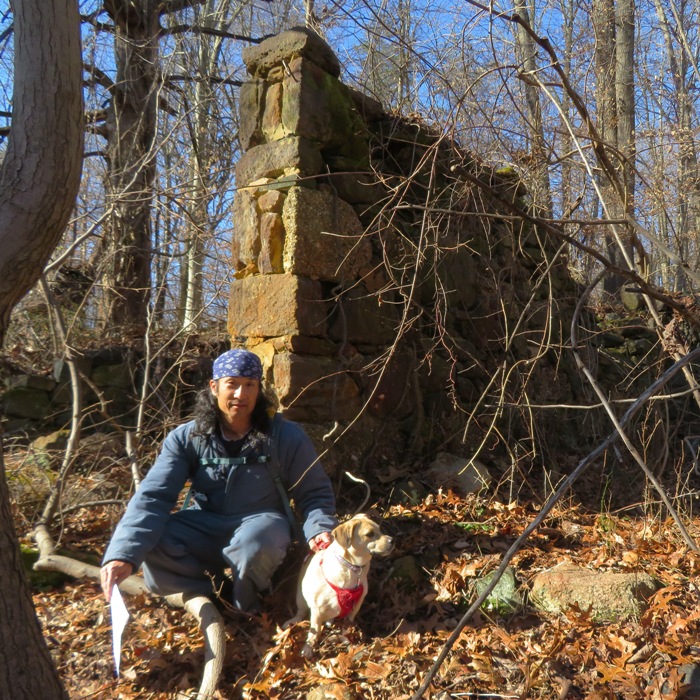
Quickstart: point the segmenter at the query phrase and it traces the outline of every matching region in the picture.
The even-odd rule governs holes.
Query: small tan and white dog
[[[303,570],[297,593],[297,615],[284,624],[284,628],[310,617],[310,629],[301,654],[307,658],[311,657],[322,627],[327,621],[345,617],[353,621],[368,591],[368,574],[372,555],[387,556],[394,547],[392,538],[381,533],[379,525],[363,514],[359,514],[333,529],[333,541],[326,549],[314,553],[307,561]]]

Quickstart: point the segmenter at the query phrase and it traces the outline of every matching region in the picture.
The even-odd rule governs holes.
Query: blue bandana
[[[247,350],[241,349],[232,349],[219,356],[213,363],[213,374],[212,379],[217,380],[224,377],[242,377],[253,378],[258,380],[262,380],[262,367],[261,362],[257,355]]]

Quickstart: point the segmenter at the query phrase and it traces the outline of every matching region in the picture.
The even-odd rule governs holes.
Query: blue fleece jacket
[[[265,435],[252,431],[238,456],[247,458],[246,463],[231,465],[226,463],[227,452],[218,434],[191,437],[194,420],[176,428],[166,436],[160,454],[130,501],[105,553],[103,563],[113,560],[129,561],[136,570],[143,562],[147,554],[157,543],[187,481],[191,479],[194,494],[193,507],[234,520],[246,515],[271,511],[285,513],[282,499],[276,487],[268,464],[259,462],[256,457],[266,453]],[[279,419],[276,453],[283,482],[303,522],[303,533],[307,541],[325,531],[330,531],[338,524],[335,515],[335,501],[331,482],[322,467],[310,439],[296,423]]]

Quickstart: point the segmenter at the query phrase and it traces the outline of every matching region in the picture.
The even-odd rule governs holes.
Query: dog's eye
[[[376,539],[379,535],[376,531],[372,530],[367,530],[364,534],[365,539]]]

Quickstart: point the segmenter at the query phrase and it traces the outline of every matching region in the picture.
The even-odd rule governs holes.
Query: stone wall
[[[578,289],[567,273],[566,261],[548,237],[512,215],[510,204],[527,196],[512,173],[488,170],[447,138],[422,123],[387,114],[379,103],[341,83],[339,62],[326,43],[307,29],[293,29],[243,52],[250,79],[242,86],[240,104],[242,157],[238,165],[233,254],[235,277],[230,293],[229,330],[233,344],[245,344],[261,355],[267,375],[288,417],[310,424],[352,421],[364,407],[365,421],[381,422],[391,416],[414,447],[425,435],[460,434],[470,411],[506,358],[520,368],[500,380],[515,397],[522,388],[521,376],[535,372],[542,376],[530,387],[530,398],[573,400],[579,382],[555,350],[536,357],[543,346],[557,347],[567,328]]]
[[[372,468],[389,479],[395,466],[445,451],[509,468],[522,456],[558,470],[561,456],[589,449],[610,428],[603,412],[542,408],[548,404],[588,404],[596,401],[576,370],[567,347],[572,315],[581,291],[570,275],[558,242],[516,215],[516,208],[527,208],[528,194],[511,171],[493,171],[444,134],[417,120],[388,114],[379,103],[340,82],[340,65],[329,46],[308,29],[293,29],[243,52],[250,78],[240,89],[240,141],[245,152],[238,164],[228,330],[232,345],[246,345],[262,357],[267,382],[275,391],[285,415],[303,423],[320,449],[331,448],[323,463],[333,473],[341,466],[360,473]],[[57,367],[53,377],[9,377],[2,401],[8,430],[45,430],[66,425],[69,413],[66,367]],[[653,335],[642,318],[616,333],[611,319],[601,333],[593,318],[585,319],[597,340],[585,347],[608,392],[629,391],[629,376],[649,384],[638,364],[642,352],[654,370]],[[88,403],[98,400],[95,388],[108,404],[111,418],[128,427],[142,380],[143,353],[130,349],[86,352],[81,368]],[[185,347],[172,362],[184,363],[167,381],[152,367],[154,421],[178,422],[189,407],[181,388],[202,385],[213,357],[223,348],[201,347],[190,353]],[[166,377],[169,361],[160,359]]]
[[[146,365],[143,348],[131,346],[114,346],[76,351],[82,401],[82,427],[90,429],[98,425],[102,430],[128,429],[134,426],[145,373],[149,375],[149,391],[146,398],[145,413],[157,422],[158,427],[177,422],[191,410],[196,392],[211,376],[212,358],[228,347],[223,343],[201,345],[191,341],[185,348],[174,346],[160,353]],[[73,397],[69,367],[64,359],[55,360],[52,367],[40,373],[29,373],[5,359],[0,366],[0,379],[5,388],[0,392],[0,405],[4,420],[1,428],[6,435],[33,437],[70,427]]]

